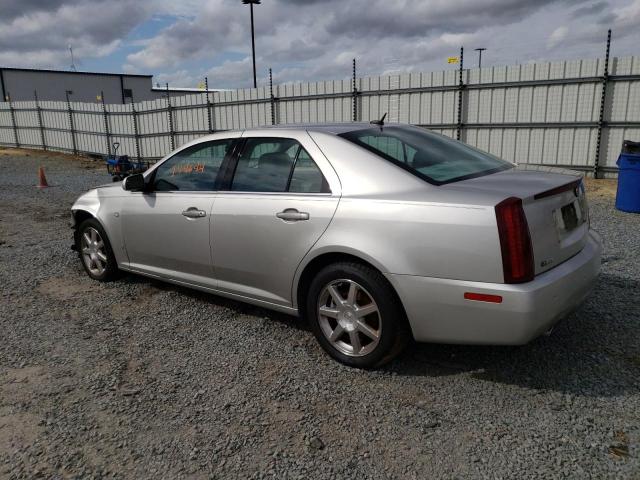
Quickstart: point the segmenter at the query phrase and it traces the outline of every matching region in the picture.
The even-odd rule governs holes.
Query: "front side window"
[[[159,166],[156,171],[153,183],[153,189],[157,191],[214,191],[216,178],[220,168],[233,139],[227,139],[210,142],[204,142],[185,149],[179,152]]]
[[[318,167],[306,151],[296,140],[284,138],[249,138],[246,143],[238,160],[231,186],[231,191],[259,192],[328,193],[328,187]]]
[[[452,139],[417,127],[405,127],[385,126],[343,133],[340,136],[405,169],[431,183],[438,185],[486,175],[514,167],[511,163]]]

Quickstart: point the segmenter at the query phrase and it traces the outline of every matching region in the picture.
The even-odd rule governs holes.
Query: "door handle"
[[[300,212],[294,208],[288,208],[281,212],[276,213],[276,217],[277,217],[285,221],[291,222],[309,220],[309,213],[305,212]]]
[[[204,210],[200,210],[196,207],[191,207],[183,211],[182,210],[182,215],[188,218],[201,218],[206,216],[206,212]]]

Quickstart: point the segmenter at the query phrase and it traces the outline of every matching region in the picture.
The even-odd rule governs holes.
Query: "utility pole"
[[[69,43],[68,48],[70,52],[71,62],[70,70],[74,72],[76,71],[76,69],[73,52],[72,46]]]
[[[482,52],[488,49],[481,47],[479,48],[475,48],[475,51],[478,51],[479,56],[478,61],[478,68],[481,69],[482,61]]]
[[[253,84],[254,88],[257,88],[256,63],[255,54],[255,44],[254,21],[254,17],[253,8],[254,4],[257,5],[261,4],[261,0],[242,0],[242,4],[250,6],[251,28],[252,53],[253,69]]]

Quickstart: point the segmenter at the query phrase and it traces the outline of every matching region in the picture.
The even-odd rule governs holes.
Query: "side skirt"
[[[153,274],[126,267],[119,265],[120,270],[151,278],[201,291],[223,297],[254,305],[298,317],[299,311],[295,308],[276,304],[241,295],[231,293],[187,282]]]

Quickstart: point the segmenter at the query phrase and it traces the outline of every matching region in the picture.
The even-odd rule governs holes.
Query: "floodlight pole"
[[[482,61],[482,52],[488,49],[481,47],[479,48],[475,48],[475,51],[478,51],[479,56],[478,61],[478,68],[481,69]]]
[[[255,54],[255,43],[254,20],[254,16],[253,7],[255,3],[257,5],[261,3],[261,0],[242,0],[243,4],[250,6],[251,30],[252,51],[253,73],[253,84],[254,88],[257,88],[256,61]]]
[[[253,74],[253,78],[254,88],[257,88],[256,64],[255,53],[255,41],[254,22],[253,7],[253,3],[250,4],[251,20],[251,24],[252,46],[252,52]]]

